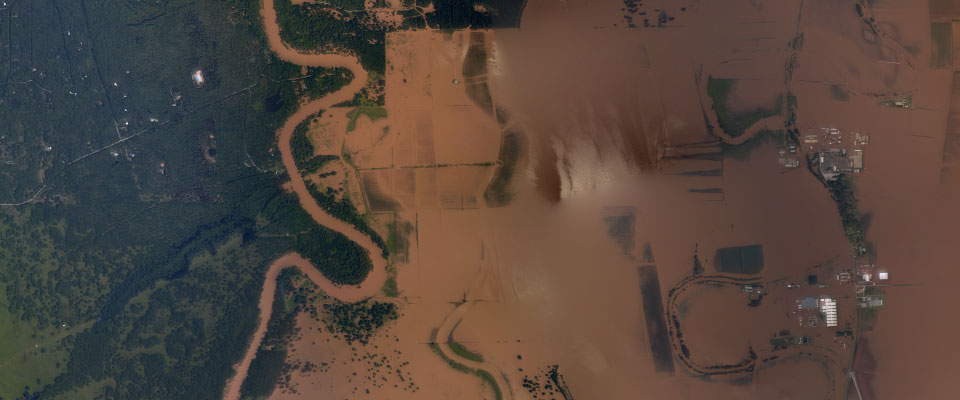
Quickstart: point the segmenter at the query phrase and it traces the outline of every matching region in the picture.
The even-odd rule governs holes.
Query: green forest
[[[296,323],[296,317],[306,300],[296,286],[298,280],[302,278],[302,274],[296,269],[291,267],[281,271],[277,279],[277,287],[272,306],[271,317],[267,325],[267,331],[241,387],[241,394],[243,398],[266,398],[273,392],[286,367],[287,348],[293,336]]]
[[[294,131],[291,138],[291,152],[298,170],[303,175],[311,174],[319,171],[327,162],[338,159],[338,156],[330,155],[314,155],[315,149],[308,135],[310,121],[320,117],[322,114],[322,110],[312,118],[308,118],[297,126]]]
[[[276,0],[275,3],[281,38],[295,48],[310,50],[321,48],[336,50],[346,49],[356,55],[364,69],[383,74],[386,68],[385,51],[385,40],[386,28],[382,27],[363,7],[362,2],[318,3],[293,4],[291,0]]]
[[[263,36],[257,0],[175,0],[154,2],[42,0],[10,3],[0,17],[0,46],[8,50],[0,64],[0,117],[6,127],[0,141],[0,218],[0,361],[0,398],[83,398],[218,399],[256,325],[258,299],[265,270],[272,260],[290,250],[311,248],[310,258],[351,268],[323,270],[333,281],[350,282],[369,272],[369,259],[362,247],[315,223],[294,198],[278,189],[284,176],[274,133],[295,109],[298,96],[317,96],[350,80],[340,71],[304,71],[271,55]],[[206,84],[195,87],[190,74],[202,70]]]
[[[321,48],[347,51],[357,56],[364,69],[383,75],[386,69],[385,42],[387,32],[394,28],[378,21],[365,9],[362,0],[344,0],[299,4],[295,4],[290,0],[274,0],[282,39],[296,48],[310,50]],[[401,14],[404,18],[402,29],[415,29],[429,27],[436,29],[458,29],[475,28],[518,27],[525,1],[507,0],[404,0]],[[424,10],[431,4],[434,8],[430,13]]]
[[[300,95],[308,97],[310,99],[318,99],[328,94],[336,91],[350,83],[354,78],[353,74],[349,69],[341,68],[310,67],[306,76],[302,78],[303,86]]]
[[[382,255],[385,259],[389,254],[387,247],[382,238],[367,222],[364,216],[359,214],[356,208],[348,197],[337,198],[331,187],[323,191],[315,184],[311,182],[306,182],[307,188],[318,205],[333,216],[339,219],[352,224],[357,230],[369,236],[374,243],[382,249]]]

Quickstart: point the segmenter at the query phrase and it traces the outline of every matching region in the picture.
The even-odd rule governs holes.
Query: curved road
[[[241,386],[266,332],[272,309],[277,277],[282,269],[295,265],[321,288],[326,294],[345,302],[358,301],[377,293],[386,279],[386,262],[379,247],[366,235],[355,229],[352,225],[338,219],[327,213],[313,200],[293,160],[290,143],[293,132],[300,123],[320,111],[340,102],[351,100],[367,80],[367,74],[355,57],[335,54],[302,53],[288,47],[281,40],[273,0],[262,0],[261,12],[270,48],[280,59],[303,66],[343,67],[350,70],[355,75],[350,84],[319,99],[301,104],[298,110],[289,117],[279,132],[279,147],[284,165],[290,176],[293,190],[297,193],[300,204],[318,223],[342,234],[365,249],[371,258],[373,268],[365,280],[358,286],[340,286],[333,283],[319,272],[312,264],[297,253],[287,254],[273,262],[267,271],[259,304],[260,313],[259,324],[243,359],[235,368],[236,374],[227,384],[224,395],[225,400],[239,399]]]

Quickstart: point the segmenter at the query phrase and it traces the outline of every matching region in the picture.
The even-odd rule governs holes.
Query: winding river
[[[288,118],[280,130],[278,140],[283,163],[290,176],[292,188],[299,198],[299,203],[317,223],[342,234],[365,249],[371,258],[373,268],[365,280],[357,286],[338,286],[324,276],[306,259],[296,253],[289,253],[274,261],[267,270],[259,303],[260,316],[258,326],[243,359],[235,368],[236,374],[227,384],[224,395],[225,400],[239,399],[241,386],[266,332],[276,288],[276,280],[281,270],[294,265],[304,273],[328,295],[346,302],[358,301],[376,294],[386,280],[386,261],[382,256],[381,249],[366,235],[355,229],[352,225],[340,220],[325,212],[314,200],[308,191],[304,181],[294,162],[290,143],[293,132],[300,123],[320,111],[340,102],[351,100],[367,80],[367,74],[355,57],[335,54],[303,53],[286,46],[281,39],[273,0],[261,0],[261,12],[270,48],[280,59],[303,66],[343,67],[349,69],[355,78],[346,86],[319,99],[301,104],[298,110]]]

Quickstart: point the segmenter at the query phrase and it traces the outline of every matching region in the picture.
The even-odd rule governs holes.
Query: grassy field
[[[51,382],[60,371],[69,354],[60,343],[65,331],[52,328],[39,330],[28,322],[20,320],[7,311],[5,303],[0,311],[0,348],[0,398],[15,398],[25,392],[29,393]]]
[[[365,115],[372,121],[387,117],[387,111],[381,107],[375,104],[370,104],[368,105],[362,105],[355,108],[346,114],[349,119],[346,129],[347,132],[352,132],[356,127],[357,120],[361,115]]]

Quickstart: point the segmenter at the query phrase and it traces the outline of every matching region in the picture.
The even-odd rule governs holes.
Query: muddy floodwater
[[[959,327],[948,286],[960,278],[951,256],[960,214],[957,204],[960,183],[952,172],[960,153],[960,85],[954,69],[960,35],[930,36],[960,12],[935,0],[839,3],[831,1],[638,2],[614,0],[527,1],[519,29],[389,32],[386,40],[385,118],[357,118],[355,129],[344,134],[344,112],[334,111],[312,133],[314,141],[351,157],[343,163],[369,216],[398,245],[386,261],[369,238],[314,204],[299,173],[291,173],[291,186],[313,218],[363,246],[373,258],[374,272],[358,287],[334,287],[299,255],[287,255],[269,267],[260,304],[261,324],[237,375],[243,377],[267,326],[278,270],[295,264],[328,295],[349,302],[370,298],[398,305],[400,314],[363,346],[344,342],[317,320],[300,316],[287,362],[291,365],[322,364],[323,369],[289,371],[273,398],[560,398],[601,399],[942,398],[958,368],[950,340]],[[866,164],[850,174],[865,235],[864,253],[855,259],[836,203],[802,144],[788,141],[827,128],[844,132],[842,147],[855,140]],[[356,77],[347,87],[300,107],[278,133],[286,170],[295,171],[289,137],[299,122],[352,96],[368,79],[352,56],[298,53],[281,43],[271,0],[263,1],[270,50],[296,65],[347,67]],[[864,322],[857,305],[866,287],[841,277],[868,263],[891,278],[871,288],[885,294],[883,307]],[[749,249],[744,263],[725,270],[730,249]],[[226,398],[239,398],[239,382],[232,380]],[[396,282],[396,293],[381,289],[385,282]],[[932,56],[936,39],[948,42]]]

